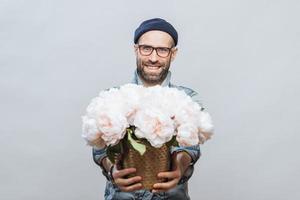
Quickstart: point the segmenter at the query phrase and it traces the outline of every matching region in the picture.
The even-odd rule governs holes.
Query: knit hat
[[[176,47],[178,40],[178,36],[177,32],[173,26],[165,20],[163,19],[158,18],[154,18],[145,21],[141,23],[139,27],[135,30],[134,39],[134,43],[136,44],[139,38],[145,33],[152,30],[157,30],[162,31],[168,33],[173,39]]]

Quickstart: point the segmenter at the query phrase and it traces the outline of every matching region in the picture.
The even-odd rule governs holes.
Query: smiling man
[[[200,156],[200,147],[198,145],[187,147],[174,147],[170,150],[172,167],[169,172],[162,172],[158,174],[158,177],[167,179],[166,182],[153,184],[153,191],[143,190],[141,182],[142,177],[136,176],[129,178],[125,178],[130,174],[134,173],[136,168],[119,169],[108,160],[106,153],[106,148],[102,149],[93,148],[93,156],[94,160],[102,169],[103,173],[107,179],[105,194],[105,199],[116,199],[120,200],[131,199],[140,199],[147,200],[164,199],[181,200],[190,199],[187,188],[189,178],[192,176],[194,165]],[[173,87],[182,90],[196,101],[200,103],[197,93],[189,88],[175,85],[170,82],[171,74],[169,70],[171,63],[176,58],[177,50],[178,34],[174,27],[168,22],[159,18],[155,18],[144,21],[136,30],[134,36],[134,48],[136,56],[136,64],[137,66],[132,83],[138,84],[147,87],[158,85],[165,87]]]
[[[174,41],[168,33],[161,31],[156,30],[152,30],[145,33],[140,37],[136,45],[134,46],[135,48],[137,67],[137,72],[139,76],[143,81],[144,85],[148,86],[152,86],[157,84],[161,84],[165,79],[169,71],[171,61],[173,61],[176,55],[177,51]]]

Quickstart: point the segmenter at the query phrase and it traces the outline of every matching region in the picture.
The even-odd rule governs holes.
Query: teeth
[[[158,71],[160,69],[156,67],[148,67],[148,70],[154,71]]]
[[[160,67],[155,66],[146,66],[149,68],[155,68],[156,69]]]

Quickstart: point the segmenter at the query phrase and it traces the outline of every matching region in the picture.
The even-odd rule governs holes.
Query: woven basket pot
[[[143,189],[151,190],[153,185],[153,184],[167,181],[164,179],[158,179],[157,176],[158,173],[161,172],[169,171],[170,167],[170,153],[169,148],[165,143],[162,147],[158,148],[151,146],[149,142],[145,141],[139,141],[146,146],[146,152],[142,155],[128,144],[124,143],[123,144],[124,151],[122,157],[122,164],[123,168],[128,168],[133,167],[137,169],[136,173],[130,175],[129,177],[138,176],[142,176],[142,181]]]

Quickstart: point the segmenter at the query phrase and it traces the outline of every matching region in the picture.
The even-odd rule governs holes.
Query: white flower
[[[99,96],[93,99],[87,108],[87,112],[83,119],[88,119],[90,123],[93,122],[93,128],[101,132],[100,137],[104,141],[106,145],[112,145],[116,144],[119,140],[123,138],[128,124],[125,115],[126,111],[126,107],[123,99],[118,89],[113,88],[111,89],[100,92]],[[99,142],[99,137],[85,137],[89,144],[91,145]],[[86,129],[88,123],[85,120],[83,124],[83,128]]]
[[[125,109],[126,107],[125,115],[129,124],[132,125],[135,117],[136,112],[140,109],[141,109],[141,99],[145,90],[145,89],[143,86],[134,84],[127,84],[120,87],[120,93],[122,97],[124,104]]]
[[[176,111],[175,116],[175,122],[178,124],[188,123],[199,124],[200,114],[201,108],[196,102],[188,101],[190,102],[185,101]]]
[[[100,114],[99,112],[99,117],[96,122],[99,129],[103,134],[101,137],[105,141],[107,145],[114,145],[118,143],[120,139],[124,137],[126,130],[127,127],[129,126],[125,117],[125,116],[119,113],[107,112],[101,112]]]
[[[90,119],[85,116],[83,117],[82,118],[83,123],[82,130],[82,137],[86,140],[89,145],[99,147],[97,148],[101,148],[105,147],[105,143],[103,139],[101,137],[103,133],[101,132],[100,131],[97,127],[95,119]]]
[[[209,139],[210,139],[213,133],[213,126],[210,114],[209,113],[205,111],[201,111],[200,113],[201,117],[199,119],[199,137],[200,143],[203,143]]]
[[[161,111],[151,107],[149,108],[144,108],[144,109],[137,112],[136,117],[134,121],[134,125],[137,127],[135,131],[135,135],[139,138],[146,138],[151,144],[153,146],[157,148],[161,147],[166,142],[170,141],[175,131],[175,128],[174,123],[168,116],[164,115]]]
[[[198,138],[198,142],[202,144],[206,141],[211,138],[211,136],[213,133],[213,125],[209,113],[205,111],[201,111],[201,107],[195,102],[186,102],[186,105],[185,105],[179,109],[177,113],[175,115],[174,120],[176,123],[177,127],[180,126],[186,126],[186,124],[193,124],[193,126],[197,128]],[[181,145],[183,145],[183,143],[190,143],[191,145],[191,142],[182,139],[182,137],[177,137],[177,141],[181,141]],[[194,131],[194,129],[190,129],[190,131]],[[188,128],[187,130],[184,131],[188,131]]]
[[[175,88],[171,88],[165,87],[161,93],[160,96],[161,106],[163,110],[173,117],[174,116],[189,102],[192,102],[191,98],[182,91]]]
[[[200,123],[199,128],[200,128],[202,132],[213,132],[213,126],[211,117],[209,113],[205,111],[201,111],[200,114],[199,121],[199,125]]]
[[[127,84],[118,88],[114,88],[100,92],[98,96],[91,101],[86,110],[86,114],[83,118],[83,138],[88,141],[88,144],[99,147],[106,145],[115,145],[123,138],[126,132],[126,128],[133,124],[136,128],[135,135],[140,138],[145,138],[155,147],[160,147],[165,143],[171,140],[174,134],[181,146],[188,146],[202,143],[210,138],[213,131],[213,127],[210,115],[206,112],[202,111],[198,103],[194,102],[190,96],[186,95],[184,91],[173,88],[157,86],[146,88],[140,85],[132,84]]]
[[[128,108],[127,108],[125,103],[126,101],[122,95],[119,89],[115,88],[110,88],[112,89],[100,92],[98,101],[101,107],[101,110],[97,110],[97,112],[105,110],[105,112],[114,112],[119,113],[123,115],[126,113]]]
[[[198,133],[198,129],[194,124],[188,123],[187,123],[180,125],[177,129],[177,136],[176,138],[180,146],[188,146],[197,145],[199,142]]]

